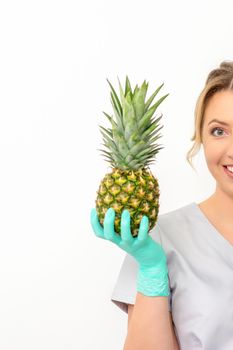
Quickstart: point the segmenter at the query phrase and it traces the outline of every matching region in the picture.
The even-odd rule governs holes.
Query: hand
[[[91,210],[91,224],[94,231],[97,237],[113,242],[126,252],[130,254],[142,265],[152,266],[164,258],[164,252],[161,246],[156,242],[148,235],[149,221],[147,216],[143,216],[143,217],[140,223],[139,232],[137,237],[133,237],[131,233],[130,226],[130,214],[128,210],[123,210],[121,217],[121,235],[117,234],[114,229],[115,212],[113,208],[109,208],[105,214],[104,223],[103,227],[99,222],[98,216],[95,208]]]
[[[115,212],[112,208],[109,208],[105,215],[103,227],[99,222],[96,209],[92,209],[91,214],[91,225],[97,237],[108,240],[114,243],[126,252],[133,256],[139,264],[138,285],[138,290],[147,295],[169,295],[168,286],[166,255],[161,245],[154,241],[148,234],[149,223],[147,215],[143,217],[140,223],[139,232],[137,237],[132,236],[130,228],[130,213],[126,210],[123,211],[121,217],[121,236],[115,232],[114,228]]]

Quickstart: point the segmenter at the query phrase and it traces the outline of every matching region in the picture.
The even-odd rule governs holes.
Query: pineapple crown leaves
[[[136,170],[147,166],[153,162],[155,156],[162,147],[155,142],[162,136],[158,133],[162,128],[158,124],[163,115],[157,118],[153,117],[156,110],[161,103],[169,94],[162,97],[155,103],[151,106],[152,102],[165,83],[161,84],[146,102],[146,96],[148,88],[148,82],[144,81],[141,87],[135,86],[133,92],[128,76],[126,76],[125,87],[124,91],[118,77],[120,94],[119,97],[109,80],[107,79],[110,89],[111,102],[114,114],[112,117],[105,112],[103,112],[111,124],[111,128],[107,129],[99,125],[102,134],[105,146],[107,150],[101,150],[108,161],[113,166],[125,170]]]

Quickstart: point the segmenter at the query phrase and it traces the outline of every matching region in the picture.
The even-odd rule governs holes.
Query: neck
[[[231,223],[233,223],[233,196],[229,196],[229,194],[225,193],[221,188],[217,187],[216,188],[215,192],[208,200],[208,202],[213,211],[226,222]]]

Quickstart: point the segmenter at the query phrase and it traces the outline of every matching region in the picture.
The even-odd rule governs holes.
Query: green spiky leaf
[[[146,102],[146,96],[149,84],[144,80],[140,87],[137,84],[133,90],[128,76],[126,76],[124,91],[118,77],[119,89],[119,96],[108,79],[107,80],[110,87],[110,95],[114,116],[111,116],[105,112],[103,112],[111,124],[111,128],[105,128],[99,125],[104,141],[104,145],[106,149],[103,153],[109,163],[124,170],[131,169],[135,170],[147,167],[154,159],[159,150],[164,148],[157,144],[158,139],[162,137],[159,131],[164,127],[159,125],[162,115],[158,117],[154,116],[155,111],[162,102],[169,94],[164,95],[151,106],[152,103],[164,84],[160,85]]]

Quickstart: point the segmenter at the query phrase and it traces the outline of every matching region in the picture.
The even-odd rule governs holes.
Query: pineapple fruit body
[[[147,215],[149,219],[149,231],[153,228],[157,220],[159,209],[159,187],[158,182],[149,169],[140,169],[136,171],[132,170],[122,170],[114,168],[112,172],[105,175],[99,187],[96,202],[96,208],[100,223],[103,225],[105,214],[109,207],[113,208],[115,211],[115,232],[120,234],[120,228],[121,214],[124,209],[126,209],[130,212],[131,222],[131,232],[133,236],[137,236],[141,220],[143,215]]]

